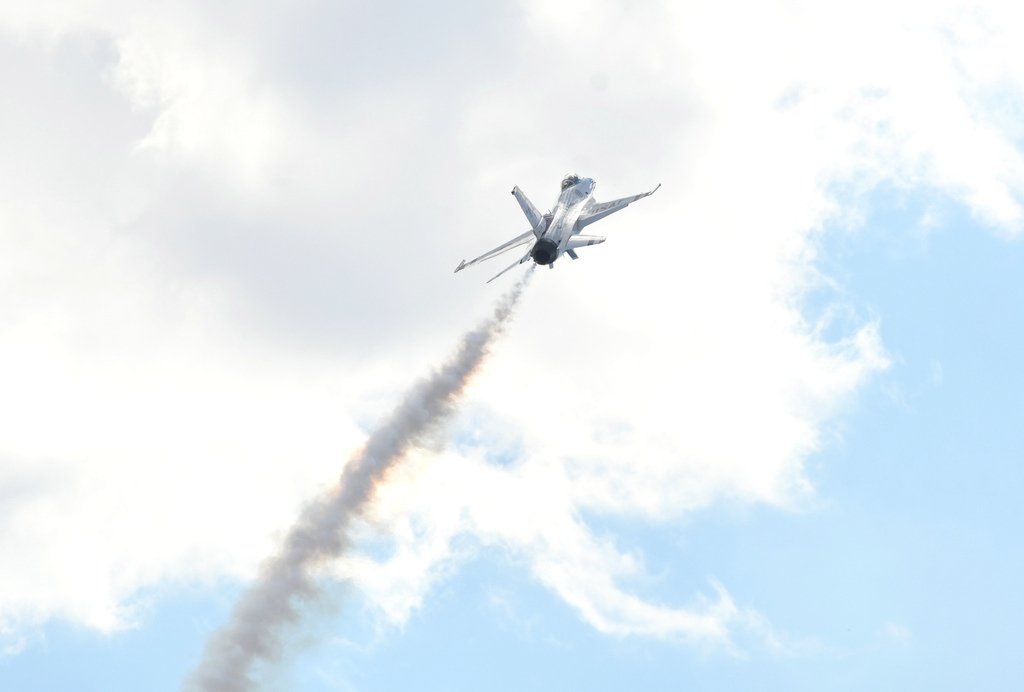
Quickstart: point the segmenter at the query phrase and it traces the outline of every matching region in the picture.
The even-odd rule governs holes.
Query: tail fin
[[[520,189],[517,186],[512,189],[511,194],[515,196],[537,237],[539,238],[543,228],[541,228],[543,217],[540,213]]]

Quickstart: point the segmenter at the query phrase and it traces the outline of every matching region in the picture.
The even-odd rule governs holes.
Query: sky
[[[180,690],[211,636],[308,501],[327,488],[412,384],[443,360],[517,279],[514,273],[484,284],[505,262],[452,274],[453,267],[527,230],[510,190],[517,184],[541,210],[553,204],[564,173],[594,177],[599,201],[662,188],[590,229],[609,240],[536,273],[514,318],[451,421],[392,470],[350,532],[351,548],[319,576],[327,593],[288,634],[287,654],[259,672],[265,690],[525,689],[1002,690],[1024,687],[1019,641],[1024,422],[1021,303],[1024,298],[1024,13],[1011,2],[596,2],[165,2],[0,2],[0,690]]]

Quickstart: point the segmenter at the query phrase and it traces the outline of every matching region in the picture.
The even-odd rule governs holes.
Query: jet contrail
[[[450,415],[474,373],[479,369],[494,338],[503,330],[532,273],[532,269],[500,299],[491,317],[464,335],[456,352],[447,363],[412,388],[386,421],[368,438],[363,449],[348,462],[338,484],[327,494],[308,505],[288,533],[280,552],[266,561],[257,580],[239,597],[228,622],[213,634],[204,648],[202,660],[186,681],[183,688],[192,692],[242,692],[256,688],[255,668],[260,662],[273,661],[280,655],[286,627],[298,621],[300,605],[315,600],[321,592],[312,568],[338,558],[347,546],[346,530],[352,518],[359,514],[381,477],[429,432]]]

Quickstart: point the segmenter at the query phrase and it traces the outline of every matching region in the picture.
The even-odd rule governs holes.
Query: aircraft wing
[[[609,215],[624,208],[633,202],[651,195],[660,188],[660,184],[653,189],[653,190],[643,193],[607,202],[598,203],[584,210],[583,214],[579,218],[576,228],[580,229]]]
[[[536,240],[533,229],[531,229],[511,240],[484,254],[470,261],[462,260],[455,270],[456,272],[480,262],[494,257],[514,248]]]
[[[530,259],[530,252],[528,251],[522,258],[509,266],[487,281],[488,284],[501,276],[505,273],[518,266]]]

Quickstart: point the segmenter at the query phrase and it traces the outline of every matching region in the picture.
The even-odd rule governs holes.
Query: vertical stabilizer
[[[513,196],[515,196],[537,237],[539,238],[543,230],[543,217],[537,209],[521,190],[516,185],[511,192]]]

